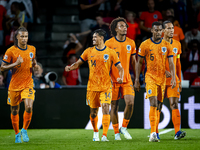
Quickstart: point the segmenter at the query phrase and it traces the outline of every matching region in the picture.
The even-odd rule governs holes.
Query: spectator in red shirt
[[[64,85],[79,85],[81,82],[80,72],[79,69],[74,70],[69,72],[67,72],[64,70],[62,78]],[[69,64],[68,66],[70,66],[74,63],[76,62],[76,56],[75,54],[71,54],[69,57],[69,61],[68,65]]]
[[[199,86],[200,88],[200,68],[198,68],[198,72],[197,73],[198,77],[194,79],[193,83],[192,81],[192,86]]]
[[[152,35],[151,31],[151,27],[153,22],[158,21],[162,23],[162,14],[158,11],[155,10],[154,7],[155,9],[155,4],[154,0],[148,0],[147,7],[148,5],[148,11],[146,11],[142,12],[141,16],[140,17],[140,28],[142,31],[143,37],[144,37],[143,41],[144,40],[151,37]]]
[[[135,41],[137,35],[141,34],[140,29],[138,23],[134,22],[134,20],[136,16],[137,15],[133,12],[129,11],[128,13],[127,11],[126,17],[128,26],[129,26],[127,30],[127,37],[128,37],[133,40]]]
[[[3,41],[4,37],[3,34],[4,36],[3,27],[3,20],[6,15],[6,10],[4,6],[2,5],[0,5],[0,47],[3,46]]]

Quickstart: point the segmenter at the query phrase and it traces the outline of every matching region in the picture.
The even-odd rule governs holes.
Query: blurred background
[[[138,1],[128,0],[61,0],[57,1],[51,0],[0,0],[0,64],[6,50],[13,45],[13,37],[17,28],[22,25],[28,29],[29,33],[29,39],[28,44],[35,46],[37,59],[40,69],[33,72],[34,86],[36,90],[36,100],[34,105],[34,109],[39,115],[33,115],[33,122],[35,117],[40,117],[41,121],[47,120],[52,123],[55,120],[66,121],[65,114],[69,113],[73,111],[71,105],[77,106],[75,117],[86,118],[86,124],[89,113],[89,109],[85,105],[85,97],[86,87],[89,75],[89,70],[86,62],[79,69],[69,72],[64,71],[65,66],[73,64],[87,47],[92,46],[92,35],[93,31],[100,28],[105,30],[107,34],[106,40],[112,36],[109,30],[109,26],[113,19],[117,17],[125,17],[129,26],[127,36],[135,41],[137,50],[142,42],[151,36],[150,30],[152,22],[169,20],[173,22],[175,31],[174,34],[174,39],[180,41],[182,46],[182,52],[181,57],[183,89],[182,96],[180,100],[180,105],[182,110],[185,115],[181,118],[186,118],[185,127],[190,127],[188,118],[191,107],[184,105],[190,102],[192,95],[195,105],[193,118],[196,128],[200,128],[200,106],[200,101],[198,96],[200,84],[200,30],[200,0],[142,0]],[[9,107],[6,105],[7,91],[12,74],[9,70],[4,77],[0,71],[0,80],[1,110],[7,114],[2,116],[11,127],[9,116]],[[134,122],[130,123],[130,127],[144,127],[145,103],[143,99],[145,92],[143,88],[140,93],[136,93],[135,106],[140,105],[134,113],[132,120],[137,119],[139,124]],[[144,88],[143,77],[143,70],[140,76],[140,82]],[[131,66],[130,71],[133,82],[134,80],[134,74]],[[122,101],[119,109],[123,110],[124,104]],[[33,123],[31,127],[39,128],[42,126],[38,126]],[[137,117],[137,111],[141,111],[139,120]],[[54,117],[47,116],[51,112]],[[50,126],[49,128],[58,126],[55,122],[55,126]],[[7,125],[0,127],[5,129]],[[164,113],[163,111],[163,120],[165,120]],[[85,122],[81,127],[85,127]],[[166,127],[171,127],[168,123]],[[168,108],[168,102],[165,103]],[[60,126],[64,128],[69,126]],[[61,99],[56,101],[55,99]],[[85,117],[81,116],[85,114]]]

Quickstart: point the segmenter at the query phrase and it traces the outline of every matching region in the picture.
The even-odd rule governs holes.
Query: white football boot
[[[93,141],[100,141],[99,136],[99,132],[94,132],[93,135]]]
[[[149,140],[149,142],[160,142],[157,137],[157,136],[156,132],[152,132],[150,135]]]
[[[121,134],[123,134],[125,138],[129,140],[130,139],[132,139],[131,135],[128,133],[127,128],[123,127],[122,126],[119,130]]]

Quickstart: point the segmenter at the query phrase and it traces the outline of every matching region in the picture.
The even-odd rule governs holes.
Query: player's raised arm
[[[70,66],[67,66],[65,67],[65,71],[70,72],[68,71],[75,70],[81,66],[84,62],[80,59],[79,60]]]
[[[172,84],[172,89],[176,86],[176,82],[175,73],[175,67],[173,61],[173,57],[168,57],[169,65],[170,71],[172,75],[171,86]]]
[[[21,64],[23,62],[23,58],[19,55],[19,56],[16,61],[17,62],[15,62],[11,64],[6,63],[3,61],[1,65],[1,71],[3,72],[11,69],[16,66]]]
[[[117,78],[117,82],[121,84],[122,82],[123,84],[124,71],[123,67],[122,66],[120,62],[119,64],[116,65],[118,66],[116,66],[119,72],[119,74],[120,78]]]
[[[139,56],[137,61],[136,64],[136,68],[135,72],[136,70],[136,75],[135,82],[134,86],[137,92],[138,91],[139,92],[140,91],[140,87],[139,78],[142,66],[143,62],[143,60],[144,58]]]

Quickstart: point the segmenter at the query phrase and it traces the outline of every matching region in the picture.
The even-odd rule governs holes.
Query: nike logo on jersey
[[[95,56],[90,56],[93,57]]]
[[[113,48],[116,49],[117,49],[117,47]]]
[[[150,49],[151,52],[153,49]]]

